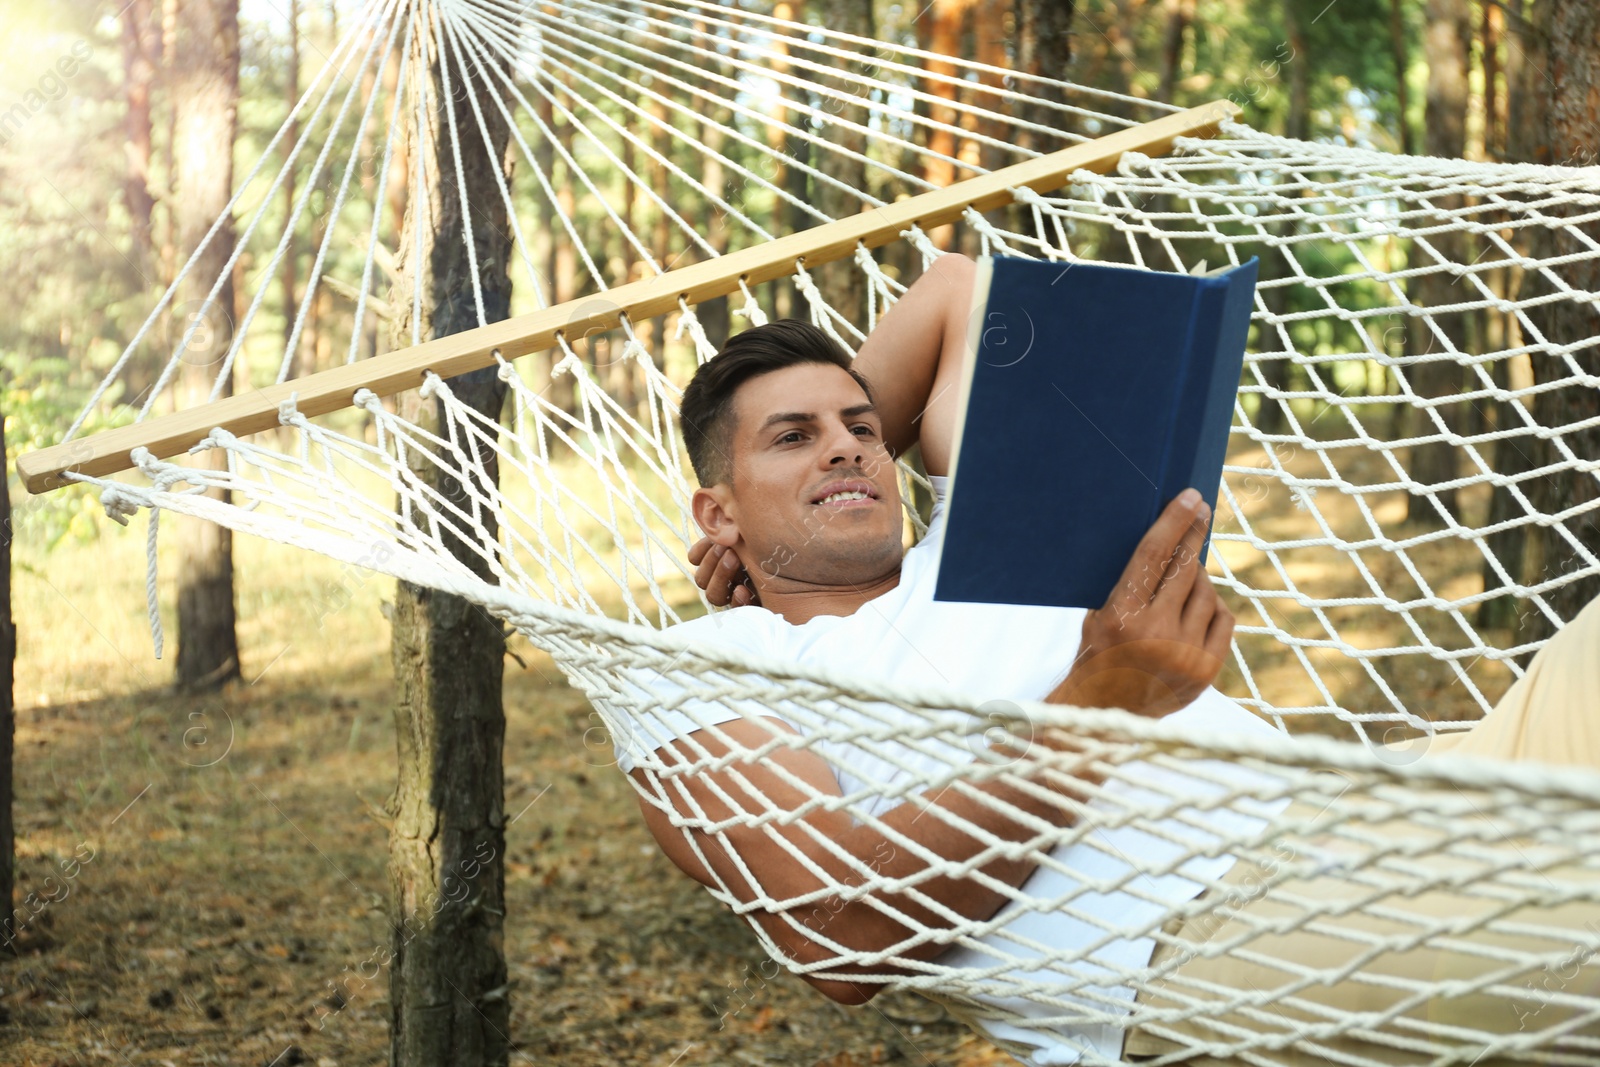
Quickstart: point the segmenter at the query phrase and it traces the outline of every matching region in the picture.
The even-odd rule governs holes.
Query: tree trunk
[[[502,683],[504,647],[501,624],[464,599],[399,582],[392,617],[392,650],[398,693],[395,711],[398,763],[390,846],[393,958],[390,976],[391,1064],[395,1067],[475,1067],[508,1063],[510,1022],[503,943],[504,884],[503,735]],[[496,81],[448,54],[457,124],[472,122],[468,93],[479,94],[493,149],[463,154],[465,198],[472,212],[462,217],[463,192],[448,177],[413,192],[401,239],[399,293],[412,293],[412,248],[423,273],[420,336],[427,341],[480,325],[465,244],[469,238],[475,251],[484,322],[509,316],[511,250],[500,180],[510,181],[509,129],[488,95]],[[428,64],[414,56],[418,73],[428,78],[434,113],[414,151],[424,152],[432,176],[454,175],[441,61],[436,51]],[[506,388],[493,367],[449,379],[450,390],[493,422],[500,418]],[[466,486],[411,449],[412,473],[449,502],[493,491],[499,473],[491,466],[485,486]],[[492,580],[488,566],[468,549],[475,538],[443,517],[448,550],[481,577]],[[402,414],[433,432],[443,432],[440,404],[411,393],[402,400]],[[391,341],[397,348],[410,343],[412,302],[397,298]],[[478,515],[495,537],[491,512]]]
[[[649,170],[653,198],[654,220],[649,242],[652,256],[664,271],[672,269],[672,225],[661,203],[673,204],[668,170],[660,160],[670,158],[673,139],[664,126],[652,122],[650,129],[652,145],[657,158],[652,158]],[[664,316],[651,320],[651,352],[657,366],[665,368],[669,318]],[[651,98],[650,112],[659,122],[670,123],[670,114],[664,102]],[[656,90],[665,96],[672,90],[663,84]]]
[[[1013,32],[1011,0],[980,0],[973,11],[971,25],[974,55],[978,62],[1003,71],[1010,66],[1008,48]],[[978,72],[978,83],[985,91],[969,89],[968,100],[984,109],[1002,113],[1008,102],[996,92],[1004,87],[1005,76],[986,69]],[[978,162],[987,170],[999,169],[1010,161],[1008,150],[990,143],[971,140],[963,145],[962,162]],[[1008,143],[1014,131],[999,120],[969,113],[963,116],[963,128],[975,131],[992,141]]]
[[[1075,7],[1072,0],[1014,0],[1015,64],[1020,72],[1068,80],[1071,75],[1072,50],[1069,31]],[[1038,101],[1063,102],[1064,92],[1053,84],[1023,82],[1026,101],[1009,100],[1007,105],[1018,119],[1040,126],[1059,129],[1066,124],[1067,115]],[[1046,153],[1062,146],[1064,139],[1029,129],[1019,129],[1014,134],[1020,147]],[[1031,209],[1014,203],[1007,208],[1007,228],[1020,233],[1033,232],[1037,226]],[[1041,237],[1052,244],[1059,240],[1047,222]]]
[[[1409,120],[1409,88],[1407,77],[1409,54],[1402,12],[1402,0],[1390,0],[1390,15],[1389,22],[1391,50],[1395,68],[1399,142],[1401,153],[1409,155],[1414,153],[1414,139]]]
[[[790,156],[788,132],[783,126],[788,120],[786,95],[794,90],[785,83],[779,83],[777,93],[772,97],[765,133],[767,144],[774,154],[770,182],[775,188],[788,189],[790,184],[788,160]],[[791,277],[785,276],[771,282],[773,318],[784,318],[797,313],[796,291]],[[788,74],[788,38],[780,32],[770,42],[770,67],[776,75]],[[791,0],[779,0],[773,6],[772,12],[775,19],[794,20],[804,15]],[[783,228],[788,217],[784,202],[775,195],[771,221],[781,237],[786,232]]]
[[[1157,95],[1160,100],[1171,103],[1174,97],[1175,86],[1190,26],[1195,16],[1195,0],[1166,0],[1168,19],[1163,50],[1163,59]]]
[[[187,253],[197,248],[215,220],[226,211],[232,192],[232,150],[236,133],[239,78],[238,0],[190,0],[179,23],[173,67],[177,171],[175,204],[179,246]],[[177,681],[184,688],[213,688],[241,675],[236,631],[231,531],[217,524],[180,516],[177,535],[184,566],[179,570]],[[205,404],[233,338],[234,290],[232,272],[227,267],[236,238],[230,218],[215,235],[185,280],[172,316],[174,335],[191,337],[183,352],[179,386],[185,408]],[[194,465],[222,469],[226,454],[215,449],[196,455]],[[219,276],[224,282],[214,302],[205,298]],[[209,495],[227,501],[227,493],[213,489]],[[222,394],[232,395],[231,374]]]
[[[1019,69],[1029,74],[1066,80],[1073,58],[1070,30],[1075,10],[1074,0],[1017,0],[1016,14],[1019,39],[1017,57]],[[1053,128],[1063,127],[1067,114],[1040,102],[1065,103],[1065,91],[1057,85],[1028,82],[1026,94],[1030,102],[1021,105],[1021,117],[1030,123]],[[1043,152],[1061,147],[1063,140],[1025,129],[1019,136],[1024,147]]]
[[[565,234],[557,217],[556,207],[540,186],[534,194],[537,224],[544,274],[542,281],[543,296],[548,306],[561,302],[558,275],[562,268],[560,249]],[[535,101],[537,115],[544,131],[533,143],[535,168],[550,181],[552,188],[556,187],[555,123],[559,120],[550,101],[542,94],[538,94]],[[550,378],[550,371],[561,356],[559,350],[551,349],[540,353],[536,365],[539,379],[549,381],[548,398],[551,404],[565,412],[575,412],[575,397],[572,374],[565,374],[557,378]]]
[[[152,154],[151,91],[155,76],[155,55],[159,42],[149,0],[134,0],[121,12],[124,65],[124,92],[127,114],[125,199],[130,219],[132,259],[135,270],[146,276],[155,264],[152,221],[154,201],[149,186]]]
[[[1542,115],[1543,127],[1528,155],[1540,161],[1570,165],[1593,165],[1600,132],[1600,11],[1587,2],[1542,0],[1531,5],[1529,37],[1546,42],[1544,55],[1530,47],[1524,62],[1530,69],[1523,81],[1525,91],[1542,95],[1541,104],[1527,110]],[[1541,383],[1569,378],[1568,359],[1585,375],[1600,375],[1600,349],[1591,340],[1600,335],[1600,308],[1569,296],[1527,309],[1528,316],[1551,345],[1568,346],[1590,339],[1563,359],[1534,353],[1534,378]],[[1533,481],[1528,495],[1539,511],[1547,515],[1595,501],[1600,492],[1596,474],[1566,470]],[[1539,394],[1534,403],[1535,418],[1543,427],[1558,428],[1600,417],[1600,390],[1568,385]],[[1543,582],[1553,581],[1584,568],[1583,558],[1557,527],[1546,527],[1532,534],[1542,545]],[[1543,594],[1561,620],[1569,620],[1600,593],[1600,576],[1591,574]],[[1555,268],[1577,293],[1600,291],[1600,261],[1586,257]],[[1600,555],[1600,509],[1593,509],[1565,521],[1565,530],[1592,554]],[[1531,254],[1540,258],[1578,254],[1586,250],[1574,235],[1543,230]],[[1581,461],[1600,455],[1600,427],[1565,432],[1560,441]],[[1523,641],[1548,637],[1556,626],[1540,612],[1527,612]],[[1551,442],[1540,442],[1541,463],[1550,464],[1566,460]],[[1570,218],[1579,213],[1576,204],[1545,206],[1550,216]],[[1549,293],[1551,287],[1532,270],[1524,278],[1537,294]]]
[[[1481,34],[1481,49],[1484,86],[1484,153],[1486,159],[1497,159],[1503,154],[1504,142],[1503,137],[1504,127],[1499,84],[1500,72],[1500,40],[1503,34],[1503,10],[1495,3],[1484,3],[1482,7]]]
[[[733,110],[719,104],[712,106],[707,122],[701,123],[700,138],[710,153],[701,168],[700,179],[710,194],[727,199],[730,193],[725,169],[721,157],[726,151],[726,131],[733,123]],[[730,332],[730,298],[723,295],[697,305],[696,312],[709,342],[720,350]],[[730,220],[720,208],[708,202],[704,236],[717,255],[725,254],[729,246]],[[706,33],[709,29],[703,20],[697,18],[693,26],[700,33]],[[708,79],[703,83],[709,91],[716,93],[716,87]],[[703,46],[709,46],[705,38],[697,38]]]
[[[13,539],[13,523],[9,500],[9,485],[4,477],[0,475],[0,907],[0,938],[8,947],[15,936],[13,906],[15,880],[12,771],[14,732],[13,669],[16,646],[16,634],[10,611],[11,546]],[[6,470],[8,461],[4,433],[4,414],[0,411],[0,471]]]
[[[163,287],[170,285],[177,268],[177,243],[178,239],[177,198],[173,193],[176,169],[177,107],[170,104],[166,109],[166,125],[163,158],[166,187],[164,197],[163,230],[160,254],[162,269],[161,280]],[[178,25],[178,0],[161,0],[161,46],[163,87],[172,99],[178,68],[176,60]]]
[[[934,0],[918,14],[919,19],[929,19],[926,49],[940,56],[959,57],[966,13],[972,0]],[[925,144],[932,155],[924,156],[923,177],[934,186],[940,188],[950,185],[955,179],[956,136],[951,130],[929,127]],[[940,80],[927,80],[927,91],[942,101],[954,102],[957,98],[957,83],[941,79],[959,76],[955,65],[947,61],[930,59],[925,61],[928,74],[940,76]],[[932,121],[949,126],[957,125],[959,114],[948,102],[931,105],[929,116]],[[929,235],[934,244],[941,249],[949,249],[954,236],[954,225],[946,224],[930,229]]]
[[[1544,91],[1533,82],[1541,79],[1547,60],[1545,43],[1524,19],[1522,0],[1511,0],[1507,7],[1508,25],[1514,39],[1508,51],[1505,70],[1508,93],[1505,159],[1549,162]],[[1502,564],[1513,583],[1524,583],[1528,576],[1528,539],[1526,527],[1517,526],[1488,536],[1485,542],[1490,553]],[[1496,443],[1493,456],[1494,469],[1502,475],[1515,476],[1531,470],[1536,464],[1539,442],[1508,438]],[[1477,617],[1480,627],[1516,627],[1518,615],[1525,612],[1525,603],[1508,596],[1484,602]],[[1497,525],[1526,515],[1526,510],[1504,486],[1493,489],[1487,524]],[[1501,429],[1525,425],[1516,403],[1499,401],[1495,406],[1496,428]],[[1504,387],[1511,385],[1510,369],[1505,360],[1497,361],[1492,374],[1497,385]],[[1485,590],[1499,586],[1503,581],[1487,559],[1481,569]],[[1510,328],[1521,328],[1514,317],[1508,315]],[[1537,229],[1528,231],[1530,241],[1537,237]],[[1524,481],[1522,487],[1526,493],[1530,486]],[[1526,284],[1537,284],[1537,279],[1530,279]],[[1531,246],[1526,252],[1538,254]]]
[[[1428,0],[1424,47],[1429,69],[1424,142],[1427,155],[1460,159],[1465,154],[1469,55],[1472,32],[1468,0]],[[1465,349],[1465,320],[1461,313],[1440,314],[1430,310],[1465,300],[1469,292],[1450,273],[1436,272],[1419,276],[1414,283],[1415,302],[1431,312],[1431,318],[1444,340],[1418,320],[1407,329],[1407,353],[1413,355]],[[1457,446],[1442,441],[1413,447],[1408,466],[1412,479],[1426,487],[1455,479],[1459,470]],[[1435,398],[1460,393],[1464,369],[1452,359],[1412,364],[1407,371],[1413,390],[1421,398]],[[1444,231],[1426,239],[1446,262],[1468,263],[1466,242],[1458,231]],[[1412,495],[1407,498],[1409,520],[1424,526],[1444,525],[1438,510],[1426,496]],[[1437,435],[1439,426],[1424,408],[1415,408],[1409,421],[1408,436]],[[1447,404],[1435,408],[1448,430],[1459,430],[1460,404]],[[1455,490],[1442,490],[1433,494],[1446,511],[1459,518]],[[1434,265],[1435,256],[1414,241],[1411,260],[1414,266]],[[1459,197],[1434,197],[1434,206],[1445,211],[1460,207]]]
[[[866,190],[867,180],[866,164],[837,151],[820,150],[817,167],[820,172],[842,183],[843,190],[827,182],[817,181],[816,202],[819,209],[832,218],[846,218],[861,211],[864,203],[849,190]],[[812,272],[827,303],[864,330],[866,323],[866,286],[852,257],[819,266]],[[829,25],[836,30],[869,38],[874,37],[872,0],[838,0],[829,7]],[[845,150],[865,154],[867,146],[865,134],[832,121],[821,131],[828,143]],[[868,124],[870,114],[864,106],[833,96],[822,96],[823,113],[864,126]],[[830,90],[845,94],[865,94],[871,90],[841,76],[818,76],[818,82]]]
[[[283,260],[282,293],[284,320],[283,334],[286,349],[293,335],[299,300],[297,293],[298,247],[291,231]],[[299,0],[288,0],[288,57],[285,94],[286,103],[291,113],[300,97],[299,70]],[[284,206],[286,222],[292,216],[296,195],[295,167],[287,167],[284,181]],[[285,155],[292,150],[299,137],[298,118],[290,122],[284,145]],[[291,376],[298,376],[299,369],[291,366]]]
[[[1309,57],[1304,18],[1304,0],[1286,0],[1283,7],[1286,41],[1292,58],[1286,63],[1289,87],[1289,103],[1284,135],[1297,140],[1309,140],[1311,135],[1310,124],[1310,63],[1296,60]]]

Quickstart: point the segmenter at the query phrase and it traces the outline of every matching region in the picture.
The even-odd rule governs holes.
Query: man
[[[701,487],[693,496],[694,516],[708,537],[693,555],[721,597],[733,575],[747,571],[750,584],[736,609],[683,624],[708,641],[893,681],[935,682],[1000,700],[1035,699],[1163,716],[1184,709],[1195,721],[1221,729],[1270,731],[1270,727],[1209,688],[1229,646],[1234,622],[1197,560],[1210,515],[1193,489],[1174,500],[1143,539],[1110,603],[1100,610],[934,603],[930,596],[943,526],[943,491],[954,437],[974,264],[960,255],[939,258],[883,318],[854,361],[814,326],[785,321],[741,333],[701,369],[682,400],[684,435]],[[744,900],[800,898],[824,885],[810,865],[820,865],[836,884],[858,884],[861,862],[884,877],[912,877],[928,865],[894,840],[901,834],[948,861],[965,862],[982,851],[984,832],[1009,841],[1029,841],[1039,821],[1069,825],[1082,791],[1060,782],[1050,796],[992,779],[975,799],[956,789],[930,790],[925,798],[950,816],[925,819],[920,803],[873,812],[894,830],[888,835],[840,810],[818,812],[774,835],[761,828],[732,828],[725,838],[674,829],[664,809],[642,804],[653,833],[677,866],[707,886],[726,885]],[[931,939],[908,945],[911,928],[872,901],[830,899],[826,904],[755,912],[759,924],[812,985],[842,1004],[865,1003],[882,984],[842,980],[839,975],[906,974],[906,962],[938,958],[943,966],[970,950]],[[924,927],[951,927],[940,908],[977,921],[996,915],[1037,865],[1033,859],[993,859],[978,868],[982,877],[940,877],[922,883],[923,901],[893,894],[892,907]],[[780,806],[796,807],[811,794],[839,796],[866,756],[818,747],[777,751],[737,767],[744,780]],[[902,551],[903,516],[893,458],[917,444],[939,498],[927,536],[907,554]],[[677,809],[726,818],[742,785],[711,774],[678,778]],[[675,718],[677,739],[655,738],[661,758],[728,750],[724,741],[687,718]],[[757,721],[719,716],[727,740],[755,749],[796,724],[769,713]],[[1085,903],[1086,913],[1121,922],[1141,907],[1158,916],[1160,905],[1115,892]],[[1142,966],[1152,943],[1141,938],[1105,949],[1106,965]],[[1098,937],[1094,925],[1050,916],[1052,944]],[[1066,868],[1093,868],[1103,857],[1084,843],[1061,851]],[[833,944],[855,953],[887,952],[901,963],[855,968]],[[1121,1035],[1110,1026],[1085,1037],[1114,1054]],[[619,745],[619,763],[645,785],[647,772]],[[638,681],[665,703],[673,688],[659,679]],[[1228,864],[1210,861],[1195,872],[1216,878]],[[1202,886],[1187,881],[1172,901],[1193,896]],[[740,871],[735,853],[761,883],[752,887]],[[835,855],[823,840],[849,852],[856,865]],[[1057,896],[1073,888],[1058,874]]]
[[[1234,626],[1197,558],[1210,516],[1193,489],[1173,500],[1143,539],[1106,606],[1096,610],[938,603],[931,599],[966,345],[973,263],[947,255],[932,265],[884,317],[853,362],[819,330],[791,321],[745,331],[700,369],[681,404],[685,439],[699,482],[692,509],[706,537],[690,554],[711,600],[736,607],[680,626],[698,640],[856,676],[913,684],[931,682],[986,698],[1111,707],[1237,733],[1273,729],[1212,689]],[[1018,775],[975,779],[967,789],[926,789],[912,802],[894,802],[892,784],[977,758],[1027,758],[1011,748],[961,753],[826,743],[772,747],[758,759],[739,756],[809,727],[766,709],[748,716],[710,702],[688,714],[665,678],[633,678],[664,706],[665,735],[618,739],[619,764],[640,783],[643,815],[666,854],[689,876],[734,896],[801,977],[839,1003],[860,1004],[874,996],[886,976],[917,975],[919,961],[976,969],[1016,961],[1020,941],[1085,950],[1108,978],[1071,1000],[1105,1012],[1133,999],[1113,975],[1149,964],[1154,940],[1137,936],[1106,940],[1104,928],[1137,929],[1229,872],[1233,857],[1194,858],[1172,875],[1140,878],[1139,892],[1087,893],[1065,870],[1113,884],[1132,869],[1117,856],[1135,849],[1147,860],[1161,842],[1118,829],[1054,847],[1050,865],[997,853],[994,843],[1033,841],[1040,825],[1071,826],[1096,775]],[[1036,1011],[1019,999],[987,1002],[1013,1021],[973,1020],[999,1043],[1035,1064],[1072,1063],[1086,1047],[1112,1057],[1125,1052],[1121,1027],[1085,1022],[1029,1027]],[[902,555],[902,515],[893,458],[918,445],[937,497],[928,533]],[[736,753],[725,769],[653,780],[641,760],[672,764]],[[1238,833],[1281,811],[1281,802],[1212,816]],[[828,887],[859,886],[871,879],[909,879],[917,891],[829,895]],[[1069,910],[1018,909],[1013,890],[1022,885],[1035,899],[1070,899]],[[811,802],[805,818],[753,826],[723,820],[798,809]],[[997,919],[992,931],[958,942],[925,934]],[[974,867],[968,875],[932,875],[928,856]],[[877,793],[851,812],[815,800]],[[1244,768],[1207,765],[1211,772],[1248,785]],[[670,812],[714,826],[717,832],[674,826]],[[1028,521],[1024,502],[995,521]],[[1047,733],[1039,742],[1069,749],[1072,741]]]

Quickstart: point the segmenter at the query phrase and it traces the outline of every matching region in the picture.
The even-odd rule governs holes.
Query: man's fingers
[[[1177,548],[1189,533],[1202,505],[1200,493],[1188,488],[1169,504],[1139,542],[1106,606],[1119,605],[1124,611],[1134,610],[1150,602],[1159,587]]]
[[[707,554],[715,544],[709,536],[703,536],[689,548],[687,556],[690,565],[699,565]]]
[[[691,563],[698,563],[695,575],[696,585],[709,592],[723,554],[722,546],[714,546],[708,541],[702,542],[706,547],[702,548],[700,544],[691,549],[689,558]],[[700,556],[697,560],[695,553],[697,548],[700,552]]]
[[[1219,602],[1206,633],[1204,643],[1205,650],[1219,662],[1225,664],[1229,653],[1231,640],[1235,627],[1235,619],[1231,612]]]
[[[1205,541],[1210,515],[1208,506],[1202,501],[1197,512],[1175,548],[1163,574],[1163,579],[1156,591],[1156,597],[1164,601],[1170,597],[1173,604],[1184,606],[1203,570],[1199,562],[1200,553]]]
[[[731,603],[735,606],[740,606],[735,594],[745,578],[742,563],[736,551],[724,548],[720,554],[710,586],[707,591],[708,598],[719,606]],[[712,592],[713,588],[715,592],[714,598]]]
[[[724,546],[715,544],[708,539],[704,539],[691,548],[689,555],[690,563],[698,563],[695,575],[696,584],[705,592],[707,600],[714,606],[724,606],[733,601],[737,607],[739,602],[733,600],[734,588],[741,580],[742,565],[736,552]]]
[[[1180,628],[1186,639],[1202,645],[1210,624],[1220,605],[1215,589],[1207,573],[1194,561],[1194,577],[1186,599],[1183,603],[1180,618]],[[1163,586],[1162,597],[1168,596],[1168,588]]]

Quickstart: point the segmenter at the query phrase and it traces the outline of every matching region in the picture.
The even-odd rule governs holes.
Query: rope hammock
[[[712,889],[790,971],[889,984],[931,996],[1029,1062],[1123,1063],[1125,1034],[1138,1031],[1159,1063],[1212,1055],[1274,1065],[1313,1055],[1349,1064],[1600,1063],[1600,985],[1582,968],[1600,948],[1600,773],[1445,754],[1418,760],[1392,741],[1470,729],[1536,650],[1480,623],[1483,605],[1507,597],[1561,627],[1555,591],[1600,569],[1573,528],[1600,504],[1593,488],[1543,510],[1529,489],[1538,479],[1596,480],[1600,462],[1566,440],[1597,421],[1540,421],[1541,395],[1600,387],[1579,361],[1600,339],[1546,336],[1544,310],[1600,300],[1569,279],[1599,253],[1600,171],[1392,156],[1363,146],[1284,140],[1237,123],[1226,104],[1190,111],[700,0],[370,0],[233,196],[238,245],[217,278],[192,278],[207,246],[197,249],[58,446],[20,461],[30,489],[88,483],[119,520],[149,508],[151,622],[161,651],[154,568],[159,515],[185,513],[472,600],[525,634],[587,695],[644,779],[639,792],[685,831],[792,830],[805,812],[733,799],[731,819],[677,814],[675,783],[754,755],[723,732],[728,717],[781,716],[798,730],[778,743],[825,754],[844,795],[804,794],[918,854],[884,812],[996,776],[1042,788],[982,753],[992,739],[1057,727],[1071,744],[1038,759],[1043,777],[1097,769],[1069,827],[1041,823],[1023,847],[964,823],[984,852],[963,865],[929,855],[924,875],[898,879],[827,845],[852,874],[798,900]],[[671,629],[707,609],[685,555],[698,536],[675,416],[686,377],[715,351],[705,309],[721,297],[745,323],[762,324],[786,301],[853,351],[920,270],[947,246],[1056,260],[1105,259],[1176,271],[1261,256],[1261,279],[1214,532],[1213,578],[1240,618],[1222,690],[1263,722],[1246,735],[1016,699],[1000,705],[946,685],[904,685],[743,654]],[[425,338],[419,245],[386,247],[403,229],[388,191],[400,187],[419,226],[443,205],[470,216],[464,179],[508,124],[506,157],[490,157],[506,217],[516,318],[491,324],[473,240],[465,241],[478,331]],[[791,961],[753,917],[804,914],[832,899],[868,901],[913,932],[891,950],[860,954],[812,929],[830,961]],[[236,267],[246,293],[206,406],[174,411],[187,353]],[[292,324],[269,320],[263,306],[315,196],[320,241]],[[946,913],[920,886],[940,873],[982,879],[1009,902],[985,922]],[[1499,547],[1547,529],[1565,540],[1574,565],[1533,579]],[[444,379],[488,366],[510,390],[506,425],[480,414]],[[324,292],[317,332],[342,338],[345,366],[303,375],[308,317]],[[675,764],[644,740],[681,736],[686,721],[733,750]],[[1017,889],[985,877],[981,863],[1025,853],[1040,869]],[[900,463],[911,540],[924,532],[927,479]],[[588,294],[557,305],[547,267],[564,248]],[[393,396],[418,387],[442,415],[427,426],[402,416]],[[410,348],[372,358],[385,322],[411,323]],[[1448,478],[1419,479],[1411,459],[1428,449],[1451,458]],[[1204,968],[1222,958],[1249,965],[1249,980],[1230,985]],[[1297,957],[1278,948],[1289,934],[1317,935],[1324,952]],[[419,471],[448,471],[469,492],[441,495]],[[1492,323],[1466,346],[1457,322],[1471,312]],[[214,282],[201,306],[180,306],[195,282]],[[226,463],[182,462],[183,452],[221,452]],[[1406,970],[1427,949],[1449,966]],[[949,919],[929,927],[896,900]],[[300,191],[284,220],[284,180]],[[83,427],[132,423],[80,439]]]

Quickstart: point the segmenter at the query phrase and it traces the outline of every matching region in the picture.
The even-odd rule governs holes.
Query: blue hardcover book
[[[1201,490],[1214,512],[1253,304],[1257,260],[1209,274],[1166,273],[1125,266],[994,257],[979,261],[969,348],[977,350],[962,392],[962,418],[954,445],[945,536],[935,591],[935,600],[1099,608],[1104,604],[1138,543],[1168,502],[1189,485]]]

